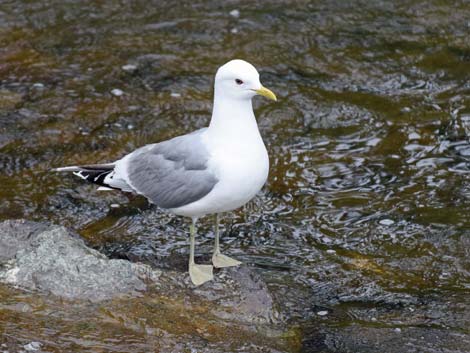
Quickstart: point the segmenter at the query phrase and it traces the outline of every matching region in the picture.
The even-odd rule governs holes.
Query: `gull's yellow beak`
[[[275,94],[270,90],[262,86],[261,87],[261,88],[254,91],[258,94],[274,101],[277,101],[277,98]]]

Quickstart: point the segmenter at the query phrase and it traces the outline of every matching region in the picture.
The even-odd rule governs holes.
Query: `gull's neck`
[[[214,102],[212,116],[208,131],[210,135],[221,139],[232,140],[261,139],[253,109],[251,99],[240,99],[229,97],[219,93],[216,88],[214,96]]]

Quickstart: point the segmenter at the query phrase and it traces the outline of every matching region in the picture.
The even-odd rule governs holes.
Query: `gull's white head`
[[[228,62],[219,68],[215,77],[215,89],[216,95],[222,94],[233,99],[248,100],[257,94],[276,101],[277,99],[275,94],[268,89],[262,86],[259,79],[259,74],[254,66],[243,60],[236,59]]]

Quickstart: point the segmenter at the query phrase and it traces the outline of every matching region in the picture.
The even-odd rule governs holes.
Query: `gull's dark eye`
[[[243,81],[240,79],[235,79],[236,84],[239,85],[243,84]]]

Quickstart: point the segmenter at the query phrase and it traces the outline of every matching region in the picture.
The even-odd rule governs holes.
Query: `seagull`
[[[237,59],[228,62],[219,68],[215,76],[213,110],[209,126],[190,133],[161,142],[144,146],[112,163],[62,167],[53,170],[60,172],[70,172],[87,181],[99,185],[98,190],[119,190],[144,196],[153,204],[176,215],[190,217],[190,241],[189,274],[194,285],[198,286],[213,279],[213,267],[220,268],[237,266],[242,263],[221,253],[219,242],[219,228],[220,214],[239,208],[252,199],[261,189],[267,180],[269,169],[269,157],[258,128],[252,105],[252,98],[258,94],[276,102],[276,95],[260,83],[259,74],[254,66],[245,61]],[[209,214],[215,214],[215,243],[211,265],[196,264],[194,260],[196,225],[198,219]]]

